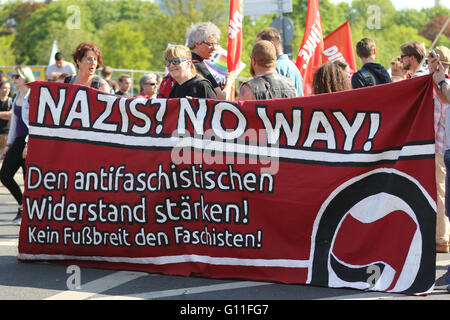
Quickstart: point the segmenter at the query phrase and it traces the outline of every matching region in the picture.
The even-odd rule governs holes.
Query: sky
[[[419,10],[425,7],[431,7],[435,5],[435,0],[391,0],[394,6],[397,10],[404,9],[414,9]],[[450,8],[450,0],[441,0],[441,5],[446,6],[444,7]],[[351,3],[351,0],[331,0],[329,1],[333,3],[337,3],[344,2]]]

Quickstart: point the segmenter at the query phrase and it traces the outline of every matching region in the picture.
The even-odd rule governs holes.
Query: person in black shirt
[[[211,58],[212,54],[218,47],[218,41],[220,37],[220,30],[216,25],[210,22],[202,22],[192,25],[187,31],[186,37],[187,39],[187,45],[191,51],[192,55],[192,59],[198,75],[210,81],[217,95],[218,99],[225,100],[230,99],[233,86],[236,77],[235,72],[227,73],[226,78],[226,82],[223,88],[217,82],[204,63],[203,60]]]
[[[356,72],[352,75],[351,82],[352,86],[354,89],[392,82],[391,78],[388,72],[381,64],[375,63],[376,49],[376,45],[374,39],[364,38],[357,43],[356,47],[356,51],[358,56],[361,60],[363,65],[361,69]]]
[[[214,99],[218,98],[211,84],[207,79],[197,76],[195,66],[193,65],[191,52],[187,47],[180,45],[173,45],[166,49],[163,55],[165,64],[171,77],[176,81],[170,93],[169,98],[181,98],[185,97],[198,98],[204,98]]]
[[[11,119],[12,109],[12,98],[10,97],[11,85],[9,82],[0,80],[0,153],[6,145],[6,141],[9,128],[9,120]]]
[[[123,98],[127,98],[131,97],[129,91],[132,85],[132,83],[130,75],[126,74],[122,74],[118,79],[119,87],[119,91],[115,92],[116,95],[119,95],[125,97]]]

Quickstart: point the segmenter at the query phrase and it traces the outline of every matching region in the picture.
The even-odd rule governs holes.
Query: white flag
[[[52,47],[52,48],[49,61],[48,66],[49,66],[55,63],[55,55],[58,51],[58,49],[57,40],[54,40]]]

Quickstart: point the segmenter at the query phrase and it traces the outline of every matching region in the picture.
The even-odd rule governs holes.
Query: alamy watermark
[[[66,285],[69,290],[80,290],[81,288],[81,270],[79,266],[75,265],[71,265],[67,267],[66,272],[66,273],[71,275],[66,279]]]
[[[381,10],[379,6],[375,5],[371,5],[367,7],[367,12],[370,16],[367,18],[366,25],[369,30],[377,29],[377,30],[381,29]]]
[[[67,20],[66,21],[66,25],[69,30],[80,29],[81,27],[81,10],[79,6],[73,5],[71,5],[67,7],[67,13],[69,16]]]
[[[279,147],[278,140],[272,137],[279,136],[279,132],[274,132],[270,133],[263,129],[258,130],[250,128],[236,135],[232,135],[232,131],[227,131],[228,135],[219,134],[211,129],[206,130],[203,134],[194,134],[184,131],[183,132],[175,131],[171,136],[176,142],[171,152],[171,160],[175,165],[186,164],[239,164],[258,165],[261,173],[269,173],[273,175],[277,174],[279,169]]]

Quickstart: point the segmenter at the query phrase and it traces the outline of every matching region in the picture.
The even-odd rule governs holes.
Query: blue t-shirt
[[[299,96],[303,96],[304,95],[303,90],[303,80],[299,70],[295,64],[290,60],[287,54],[283,54],[277,57],[276,65],[276,69],[279,74],[284,76],[293,80]]]

